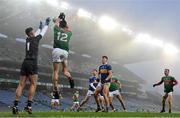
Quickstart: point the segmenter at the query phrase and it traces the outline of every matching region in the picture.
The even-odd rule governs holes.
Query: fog
[[[178,58],[171,60],[166,60],[166,58],[160,60],[146,61],[137,63],[129,64],[125,65],[125,67],[132,71],[146,81],[148,82],[143,86],[144,90],[158,91],[159,93],[163,93],[164,88],[163,83],[161,86],[154,88],[151,86],[155,83],[159,82],[164,75],[164,69],[166,69],[166,68],[170,69],[170,75],[174,77],[179,81],[180,73],[179,74],[180,66],[180,60],[176,59]],[[174,94],[180,94],[180,87],[178,84],[174,89]]]
[[[70,46],[72,51],[81,54],[87,54],[94,58],[98,58],[102,55],[107,55],[110,57],[110,61],[116,61],[119,65],[123,65],[131,71],[135,73],[143,79],[147,81],[147,87],[146,84],[144,90],[158,90],[162,93],[163,87],[152,88],[152,84],[160,80],[163,75],[163,69],[168,67],[171,71],[171,75],[175,77],[178,81],[180,76],[179,72],[180,68],[179,53],[180,46],[179,48],[180,40],[179,42],[180,32],[180,13],[179,15],[180,7],[180,0],[97,0],[69,0],[65,1],[70,4],[70,8],[66,10],[51,5],[44,2],[46,0],[36,0],[36,2],[28,2],[28,0],[0,0],[0,36],[3,37],[9,36],[7,37],[14,40],[19,39],[25,39],[24,29],[28,26],[32,26],[37,28],[40,20],[44,19],[49,16],[52,18],[58,16],[60,12],[65,12],[68,23],[72,30],[73,34],[72,40]],[[115,19],[118,23],[123,25],[118,25],[117,29],[107,32],[99,28],[97,21],[93,21],[92,19],[80,18],[76,15],[79,8],[85,9],[91,13],[97,20],[101,15],[105,14]],[[143,33],[150,34],[152,39],[159,39],[163,41],[163,45],[170,43],[175,45],[178,50],[176,54],[170,55],[165,55],[163,47],[154,45],[154,43],[151,44],[151,40],[148,42],[143,42],[137,43],[134,39],[139,33]],[[43,45],[52,45],[53,33],[52,31],[53,25],[52,23],[48,32],[45,38],[42,42]],[[124,25],[130,28],[134,34],[130,35],[125,31],[121,31]],[[177,85],[175,92],[177,95],[180,91],[180,87]]]

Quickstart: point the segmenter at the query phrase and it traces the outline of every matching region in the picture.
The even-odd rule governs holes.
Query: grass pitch
[[[147,117],[145,118],[150,117],[167,117],[165,118],[171,117],[175,117],[180,118],[180,113],[170,113],[172,114],[166,113],[155,113],[139,112],[111,112],[107,113],[99,112],[98,113],[92,112],[33,112],[33,114],[29,114],[25,112],[20,112],[19,114],[15,115],[14,115],[10,112],[0,112],[0,117],[91,117],[95,118],[100,117],[126,117],[131,118],[129,117],[133,118],[136,117],[140,118]]]

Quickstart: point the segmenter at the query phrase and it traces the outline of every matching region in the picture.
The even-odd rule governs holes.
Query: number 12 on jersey
[[[58,32],[58,35],[57,40],[63,41],[65,42],[69,41],[67,39],[68,35],[66,33]]]

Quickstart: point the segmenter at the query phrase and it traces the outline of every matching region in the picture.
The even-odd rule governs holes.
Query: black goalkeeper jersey
[[[42,37],[40,34],[35,37],[30,37],[29,39],[29,36],[26,40],[26,54],[25,59],[30,60],[37,60],[38,58],[38,48],[40,39],[42,39]]]
[[[59,99],[60,97],[59,91],[53,91],[53,99]]]

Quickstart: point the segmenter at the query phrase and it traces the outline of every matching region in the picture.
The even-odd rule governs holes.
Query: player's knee
[[[58,70],[54,70],[54,74],[53,72],[54,76],[58,76],[59,72]]]
[[[109,99],[109,103],[111,104],[112,103],[112,99],[110,97]]]
[[[64,75],[67,75],[67,71],[63,71],[65,70],[62,71]]]
[[[104,90],[103,91],[104,96],[108,96],[108,91]]]
[[[162,98],[163,100],[167,100],[165,99],[168,97],[164,96]]]
[[[33,81],[32,80],[30,84],[32,84],[30,85],[36,87],[36,81],[34,80]]]
[[[95,98],[96,97],[98,96],[98,92],[96,91],[94,94]]]
[[[167,103],[171,103],[172,101],[173,100],[169,97],[167,101],[169,102]]]
[[[19,85],[19,87],[23,87],[24,86],[23,82],[20,82]]]
[[[64,75],[68,76],[69,75],[69,71],[65,69],[65,70],[62,71]]]

